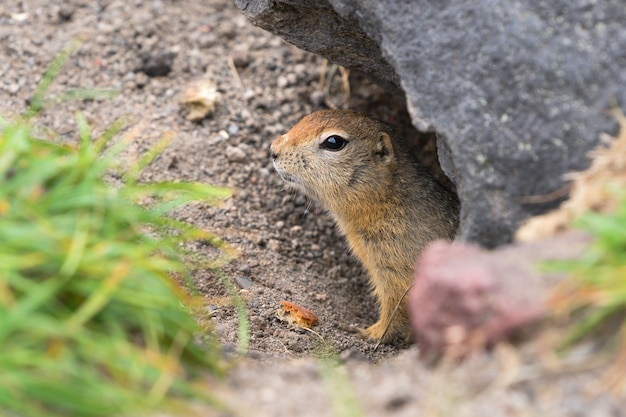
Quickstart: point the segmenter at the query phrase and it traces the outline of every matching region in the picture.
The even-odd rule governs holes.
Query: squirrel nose
[[[272,160],[276,160],[278,157],[278,153],[275,148],[275,144],[273,142],[270,147],[270,155],[272,159]]]

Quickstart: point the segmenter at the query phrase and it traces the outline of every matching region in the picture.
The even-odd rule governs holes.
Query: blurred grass
[[[12,121],[0,120],[0,408],[6,416],[110,416],[134,414],[165,405],[168,398],[208,398],[192,380],[205,371],[217,375],[222,373],[215,341],[209,328],[201,328],[194,316],[204,315],[202,305],[177,284],[174,275],[189,280],[189,272],[180,258],[181,248],[188,241],[205,240],[218,246],[223,242],[212,234],[165,216],[168,212],[190,201],[216,202],[229,196],[229,190],[193,183],[163,183],[141,184],[137,180],[142,171],[166,144],[167,138],[124,173],[119,172],[118,158],[129,140],[110,143],[124,125],[121,121],[113,124],[101,137],[93,138],[84,116],[77,115],[81,143],[76,146],[61,145],[35,138],[31,121],[43,107],[46,89],[75,46],[70,46],[50,67],[22,118]],[[113,188],[104,178],[113,175],[123,179]]]
[[[576,319],[563,346],[570,346],[585,337],[608,321],[616,319],[621,323],[621,332],[626,334],[626,194],[621,188],[614,191],[615,198],[619,201],[617,210],[611,213],[603,213],[587,212],[575,224],[590,234],[594,238],[591,247],[581,259],[556,263],[551,267],[568,273],[570,277],[557,292],[552,303],[557,313],[571,315]]]
[[[340,363],[337,356],[333,358],[326,357],[318,360],[318,365],[317,367],[327,392],[330,398],[334,416],[339,417],[362,417],[365,415],[357,397],[345,366]]]

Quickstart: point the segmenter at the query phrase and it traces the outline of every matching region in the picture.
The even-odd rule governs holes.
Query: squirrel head
[[[321,110],[306,116],[287,133],[275,139],[271,146],[271,154],[275,168],[284,181],[325,205],[332,210],[338,202],[357,204],[365,198],[372,198],[391,178],[392,167],[395,163],[394,151],[388,127],[362,114],[348,110]]]

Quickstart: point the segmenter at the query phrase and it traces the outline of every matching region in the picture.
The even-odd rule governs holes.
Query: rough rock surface
[[[423,129],[432,126],[440,135],[439,148],[442,167],[456,184],[463,206],[459,237],[492,246],[509,241],[514,230],[524,218],[552,207],[564,193],[562,174],[583,168],[588,164],[586,153],[597,145],[600,131],[614,131],[615,125],[605,111],[616,101],[624,108],[626,99],[626,10],[621,0],[602,1],[570,0],[505,3],[489,0],[458,2],[347,0],[306,1],[300,0],[234,0],[251,22],[278,35],[302,48],[322,55],[342,65],[362,71],[404,90],[414,126]]]
[[[547,294],[563,276],[541,272],[540,263],[549,260],[575,259],[580,256],[588,246],[589,238],[580,232],[571,232],[551,239],[543,240],[524,245],[511,245],[488,251],[471,244],[452,244],[442,241],[433,242],[424,252],[416,268],[416,281],[409,294],[409,304],[410,316],[417,343],[422,352],[439,353],[454,350],[459,354],[473,347],[492,345],[548,316]]]

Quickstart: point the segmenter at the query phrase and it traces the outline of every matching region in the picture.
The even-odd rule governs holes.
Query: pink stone
[[[490,346],[508,337],[516,331],[528,328],[545,318],[549,312],[546,300],[552,287],[561,280],[562,276],[540,272],[539,265],[549,259],[571,259],[579,256],[587,246],[589,239],[580,233],[574,233],[542,241],[508,246],[489,251],[471,244],[436,241],[427,247],[417,264],[415,284],[409,293],[409,312],[416,341],[422,352],[441,353],[452,345],[474,347],[478,343],[484,346]]]

